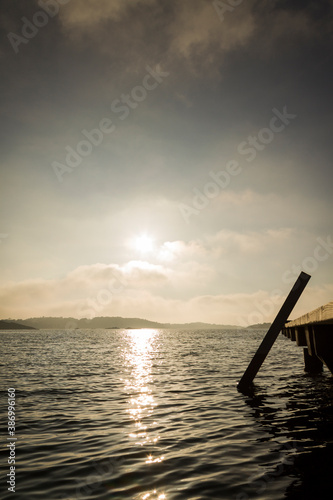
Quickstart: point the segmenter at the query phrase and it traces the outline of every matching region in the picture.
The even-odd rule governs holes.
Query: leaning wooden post
[[[253,358],[241,379],[237,387],[239,391],[243,392],[247,390],[258,372],[266,357],[293,309],[308,282],[311,276],[303,272],[301,272],[294,285],[273,322]]]

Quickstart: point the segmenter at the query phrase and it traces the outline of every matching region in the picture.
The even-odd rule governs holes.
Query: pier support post
[[[321,360],[315,355],[310,355],[310,354],[307,347],[304,347],[303,351],[304,353],[304,361],[305,365],[304,370],[309,373],[314,374],[318,374],[322,372],[323,370],[323,364]]]
[[[329,324],[313,324],[312,327],[313,336],[315,348],[315,352],[317,356],[328,368],[333,375],[333,325]]]
[[[239,391],[244,392],[248,389],[256,375],[280,332],[287,320],[291,312],[307,284],[311,276],[306,273],[301,272],[292,289],[286,299],[263,340],[248,367],[242,377],[237,387]]]
[[[295,328],[296,342],[297,346],[307,346],[306,336],[305,329],[304,327],[299,326]]]

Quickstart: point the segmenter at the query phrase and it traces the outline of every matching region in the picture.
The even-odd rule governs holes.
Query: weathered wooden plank
[[[300,317],[292,321],[289,321],[286,326],[289,328],[290,327],[300,326],[310,324],[316,323],[320,323],[325,322],[323,323],[333,324],[333,301],[328,303]]]
[[[270,327],[253,358],[243,375],[238,385],[238,390],[243,392],[248,389],[260,368],[280,332],[308,282],[310,278],[308,274],[301,272],[292,289],[289,293],[276,317]]]

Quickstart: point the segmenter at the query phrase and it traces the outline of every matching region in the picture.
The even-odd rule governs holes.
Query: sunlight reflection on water
[[[137,330],[128,330],[125,335],[125,345],[122,355],[129,376],[124,380],[126,393],[129,395],[128,403],[129,407],[126,411],[134,422],[135,431],[129,433],[129,437],[135,441],[135,445],[142,446],[151,444],[156,445],[161,436],[153,429],[157,422],[151,422],[151,417],[157,404],[154,399],[151,387],[154,381],[152,375],[153,357],[156,353],[157,339],[159,334],[158,330],[150,329],[139,329]],[[157,498],[161,500],[166,498],[165,494],[154,490],[140,494],[137,498],[143,500]],[[164,456],[156,454],[152,452],[146,457],[145,464],[159,463],[164,460]]]

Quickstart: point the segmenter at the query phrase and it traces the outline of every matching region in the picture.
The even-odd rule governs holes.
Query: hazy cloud
[[[258,322],[272,321],[282,303],[287,292],[286,285],[277,293],[276,289],[251,293],[222,294],[212,295],[200,295],[186,299],[175,299],[154,293],[146,288],[142,290],[128,286],[121,287],[120,282],[113,289],[106,283],[100,288],[96,287],[96,283],[91,281],[91,287],[79,292],[77,288],[77,279],[72,283],[68,276],[65,280],[42,280],[4,286],[0,287],[1,307],[0,314],[6,317],[25,318],[37,316],[57,316],[88,317],[91,312],[95,311],[95,316],[119,316],[144,317],[152,320],[170,322],[182,322],[199,321],[229,324],[237,324],[241,326]],[[331,300],[333,289],[333,285],[308,287],[307,293],[294,311],[293,316],[304,314],[311,309]]]
[[[127,14],[135,11],[135,13],[142,11],[143,7],[148,6],[152,8],[156,8],[157,4],[156,0],[112,0],[112,2],[105,0],[98,0],[98,3],[94,0],[87,0],[83,3],[78,0],[71,0],[67,5],[66,9],[62,9],[60,14],[63,24],[71,30],[85,31],[89,31],[98,29],[99,25],[103,24],[109,20],[118,21]]]

